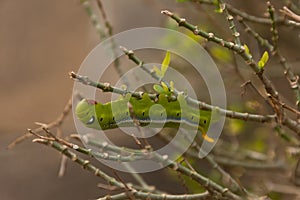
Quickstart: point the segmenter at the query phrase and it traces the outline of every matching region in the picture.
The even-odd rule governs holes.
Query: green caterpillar
[[[83,99],[76,105],[75,113],[78,118],[86,127],[103,130],[112,129],[119,127],[131,127],[138,123],[139,126],[145,126],[149,125],[152,127],[161,127],[163,123],[164,127],[178,127],[181,125],[187,129],[193,128],[201,131],[204,139],[210,142],[214,142],[214,140],[206,135],[210,122],[211,111],[204,111],[196,109],[188,105],[183,95],[182,94],[178,95],[177,100],[173,101],[169,101],[167,96],[164,94],[159,94],[156,100],[151,100],[148,94],[144,93],[141,99],[133,97],[129,94],[118,100],[102,104],[92,100]],[[128,105],[132,105],[130,109]]]

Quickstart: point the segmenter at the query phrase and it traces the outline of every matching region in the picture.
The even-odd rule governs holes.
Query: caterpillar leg
[[[211,143],[215,141],[214,139],[210,137],[205,133],[203,131],[202,136],[202,137],[207,141]]]
[[[215,141],[213,138],[209,137],[206,133],[206,131],[203,127],[199,126],[198,129],[201,131],[203,139],[204,139],[209,142],[211,143]]]

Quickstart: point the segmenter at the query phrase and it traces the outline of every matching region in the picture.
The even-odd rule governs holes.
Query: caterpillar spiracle
[[[135,126],[137,120],[139,126],[146,126],[151,124],[151,127],[172,127],[176,128],[180,125],[186,129],[194,128],[201,132],[204,139],[209,142],[213,142],[214,140],[206,135],[210,122],[211,111],[207,111],[199,110],[188,105],[183,95],[182,94],[178,95],[177,100],[173,101],[169,101],[167,97],[163,94],[159,94],[156,100],[152,100],[147,93],[144,93],[141,99],[136,98],[128,94],[118,100],[109,102],[104,104],[99,103],[93,100],[83,99],[76,106],[75,113],[78,118],[85,126],[89,128],[105,130],[120,127],[130,127]],[[129,109],[128,102],[132,105],[132,109]],[[135,121],[132,118],[132,112],[133,112]]]

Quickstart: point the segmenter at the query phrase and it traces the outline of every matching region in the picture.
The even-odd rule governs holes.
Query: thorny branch
[[[227,116],[226,117],[244,120],[247,121],[266,122],[271,122],[275,120],[275,116],[273,115],[262,115],[245,113],[221,109],[223,108],[214,107],[210,105],[191,98],[187,98],[188,103],[192,102],[196,102],[196,106],[202,105],[200,107],[200,108],[208,110],[218,109],[219,112],[220,110],[220,114],[224,114]],[[94,82],[95,81],[89,79],[88,77],[79,75],[74,72],[70,72],[70,77],[77,81],[81,82],[83,84],[95,87],[102,90],[104,92],[111,92],[119,94],[124,95],[128,93],[137,98],[142,98],[142,96],[143,92],[137,92],[126,90],[112,86],[108,83]],[[153,100],[157,99],[157,94],[151,94],[150,92],[149,97]],[[171,99],[175,100],[177,96],[175,96]]]
[[[196,26],[186,21],[186,19],[182,18],[167,10],[161,11],[161,13],[166,15],[176,21],[178,25],[183,27],[191,31],[195,34],[205,38],[209,41],[215,42],[216,43],[235,52],[243,58],[248,66],[250,66],[264,86],[266,93],[271,96],[275,99],[279,100],[279,93],[272,84],[272,83],[269,79],[258,66],[257,63],[253,60],[252,56],[247,53],[244,48],[232,42],[225,41],[221,38],[217,37],[212,33],[206,32],[200,29]],[[276,114],[277,118],[276,119],[282,124],[295,132],[300,136],[300,124],[296,121],[286,116],[284,111],[280,109],[280,105],[276,104],[273,104],[274,110]]]
[[[251,121],[262,122],[262,123],[266,122],[270,122],[274,120],[275,120],[275,115],[260,115],[254,114],[244,113],[228,110],[227,110],[207,104],[204,102],[193,99],[189,97],[186,98],[186,99],[188,103],[194,106],[198,106],[200,109],[207,110],[218,110],[218,111],[221,115],[225,115],[226,117],[239,119],[247,121]],[[136,56],[132,50],[128,50],[124,47],[122,47],[123,52],[128,56],[128,58],[138,65],[144,70],[152,76],[156,80],[165,82],[166,86],[167,85],[169,84],[166,82],[155,74],[155,73],[144,66],[143,61],[142,61]],[[174,93],[177,94],[180,92],[175,89],[174,88]]]
[[[191,178],[207,189],[208,192],[212,195],[217,195],[225,198],[226,197],[232,199],[241,199],[240,197],[233,193],[227,188],[225,188],[218,184],[201,175],[197,172],[169,159],[164,155],[159,155],[158,153],[146,150],[147,149],[139,150],[131,149],[127,149],[116,146],[111,145],[105,142],[101,143],[94,141],[92,141],[87,138],[84,139],[86,140],[99,148],[103,151],[108,149],[108,152],[95,152],[90,149],[86,149],[75,144],[73,144],[60,138],[56,137],[44,127],[42,129],[50,136],[48,137],[43,136],[32,131],[29,132],[37,137],[33,142],[37,142],[46,145],[48,145],[60,152],[64,155],[69,158],[74,162],[80,165],[85,169],[100,177],[106,181],[110,184],[123,189],[127,190],[127,195],[129,191],[129,193],[134,196],[138,192],[133,184],[125,183],[122,181],[118,181],[117,179],[110,176],[105,173],[98,168],[91,164],[89,160],[85,160],[79,157],[78,155],[71,151],[71,149],[84,154],[88,155],[92,157],[99,157],[106,160],[126,162],[130,160],[125,159],[124,154],[130,153],[132,158],[130,161],[136,160],[137,156],[141,156],[145,159],[149,159],[154,160],[159,163],[165,164],[171,169],[179,172]],[[194,199],[197,197],[207,196],[207,193],[203,193],[196,195],[185,195],[185,197],[190,197],[187,199]],[[142,190],[138,195],[144,196]],[[117,155],[109,155],[112,153],[117,153]],[[166,194],[160,194],[163,198]],[[174,197],[173,195],[169,195],[169,197]],[[154,196],[159,194],[153,194]]]
[[[238,9],[234,7],[230,4],[229,3],[225,3],[225,5],[229,12],[236,16],[238,16],[242,17],[246,20],[252,22],[262,24],[272,24],[272,21],[268,18],[264,18],[251,15]],[[287,20],[287,19],[283,17],[280,17],[275,20],[276,24],[280,25],[289,26],[297,28],[300,28],[300,23],[291,20]],[[190,1],[196,2],[202,4],[216,5],[216,1],[212,0],[192,0]]]
[[[74,162],[106,181],[111,186],[125,191],[115,195],[107,195],[98,200],[111,199],[160,199],[164,200],[183,199],[187,200],[216,198],[221,199],[244,199],[242,193],[247,192],[243,187],[216,163],[218,162],[227,165],[259,168],[260,165],[247,165],[247,163],[241,163],[216,155],[207,157],[206,160],[236,187],[236,189],[221,185],[202,175],[192,167],[187,167],[178,162],[170,160],[167,156],[158,154],[150,149],[141,149],[137,150],[110,145],[108,143],[96,141],[85,141],[101,149],[101,152],[91,150],[72,143],[53,134],[50,129],[55,128],[59,128],[71,109],[71,97],[61,115],[55,120],[48,124],[43,124],[39,123],[40,127],[33,130],[29,129],[25,135],[12,142],[7,148],[11,148],[23,140],[32,136],[37,137],[32,141],[52,147],[63,154],[63,158],[69,158]],[[300,28],[300,16],[294,13],[284,6],[281,12],[296,21],[289,20],[284,17],[275,17],[275,10],[269,2],[268,6],[269,18],[263,18],[251,15],[236,8],[231,5],[220,0],[216,1],[212,0],[192,0],[196,2],[214,5],[218,4],[223,10],[230,27],[231,32],[235,42],[230,42],[215,36],[214,33],[208,33],[189,23],[184,19],[167,10],[161,12],[175,20],[179,26],[182,26],[194,33],[231,50],[240,55],[256,74],[265,88],[266,95],[268,96],[273,108],[275,114],[271,115],[261,115],[237,112],[214,107],[203,102],[187,97],[187,102],[202,109],[209,110],[218,109],[219,113],[229,118],[260,122],[274,122],[281,123],[287,127],[300,135],[300,124],[286,115],[284,110],[288,110],[300,116],[300,112],[282,101],[278,92],[269,79],[265,75],[263,70],[259,69],[256,61],[249,55],[245,51],[240,40],[239,35],[233,20],[233,16],[239,16],[238,20],[245,28],[245,30],[255,37],[260,44],[267,47],[269,51],[278,56],[280,62],[285,70],[285,75],[296,95],[297,101],[297,105],[300,107],[299,77],[292,72],[287,64],[285,59],[280,53],[277,46],[278,35],[277,26],[292,26],[296,28]],[[95,166],[91,164],[89,160],[82,159],[75,153],[81,153],[89,156],[92,158],[98,158],[106,160],[122,162],[129,162],[144,159],[152,159],[159,163],[166,164],[170,170],[176,171],[192,179],[206,189],[204,193],[176,195],[168,194],[146,184],[142,178],[139,185],[135,185],[124,181],[115,173],[116,178],[105,173]],[[142,93],[125,90],[112,86],[108,83],[95,82],[87,77],[71,72],[70,74],[71,78],[84,84],[98,88],[105,92],[113,92],[123,95],[128,93],[137,98],[142,98]],[[112,27],[106,16],[101,0],[97,0],[98,7],[104,20],[106,31],[101,27],[99,21],[94,14],[89,4],[88,0],[80,0],[85,8],[101,39],[112,35]],[[271,44],[247,25],[243,20],[258,23],[271,25],[273,36],[273,45]],[[134,52],[123,47],[122,49],[128,58],[147,72],[157,80],[164,81],[153,72],[145,67],[140,59],[134,55]],[[282,162],[261,165],[262,169],[270,168],[278,168],[282,167]],[[113,41],[111,45],[113,54],[115,55],[115,45]],[[117,60],[115,65],[120,74],[119,64]],[[156,98],[156,94],[149,94],[150,98]],[[175,90],[174,100],[179,91]],[[42,135],[43,131],[47,136]],[[193,151],[191,155],[196,154]],[[137,180],[142,177],[136,177]]]
[[[294,91],[296,98],[296,103],[295,103],[299,108],[300,104],[300,92],[299,77],[296,75],[294,73],[291,69],[289,65],[286,63],[286,59],[282,56],[278,48],[275,54],[277,56],[278,56],[279,61],[284,70],[284,75],[288,81],[289,84],[291,89]],[[242,25],[245,29],[244,30],[251,35],[258,41],[261,46],[267,47],[267,49],[271,52],[275,51],[274,50],[274,46],[271,44],[270,44],[268,40],[264,38],[258,33],[252,29],[249,25],[244,22],[243,18],[238,18],[238,20]]]

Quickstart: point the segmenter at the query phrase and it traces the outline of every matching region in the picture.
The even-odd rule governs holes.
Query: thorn
[[[127,52],[129,51],[125,48],[126,47],[120,46],[119,47],[122,51],[126,53]]]
[[[171,17],[174,15],[173,13],[167,10],[163,10],[162,12],[161,10],[161,14],[164,14]]]
[[[74,71],[70,71],[72,72],[69,72],[69,75],[71,79],[76,79],[77,76],[76,75]]]

